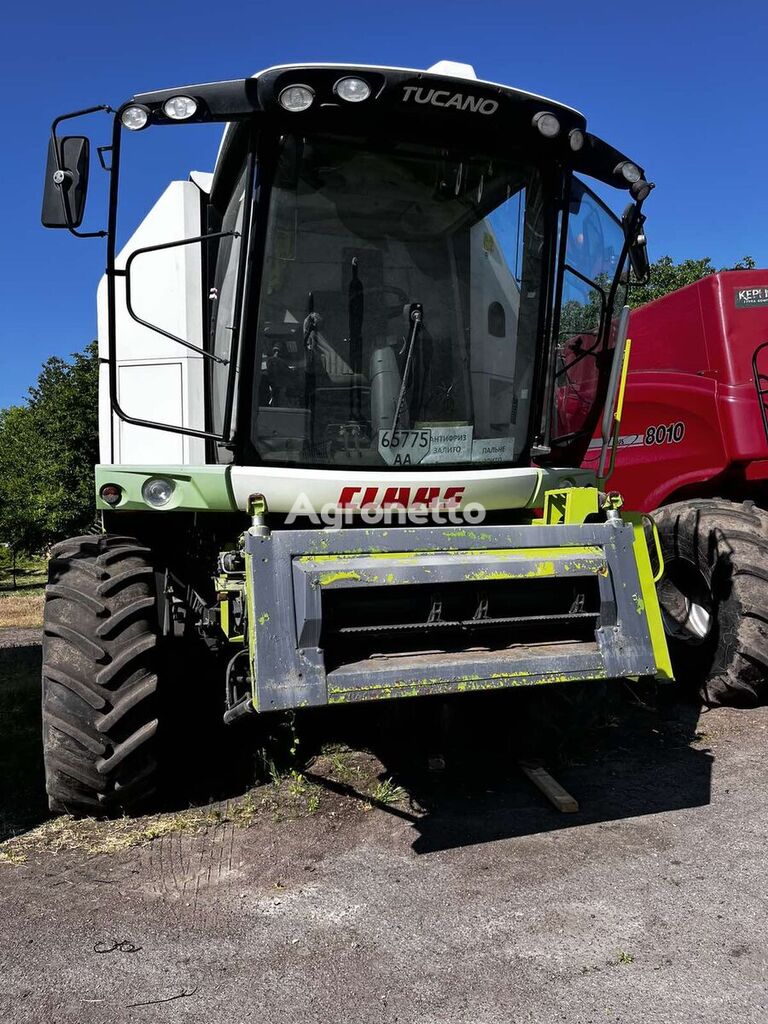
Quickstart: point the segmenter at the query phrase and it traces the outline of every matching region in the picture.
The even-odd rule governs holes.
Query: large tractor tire
[[[716,498],[671,504],[654,512],[665,562],[665,574],[657,587],[675,675],[681,681],[695,685],[703,702],[709,706],[755,707],[768,704],[768,514],[748,502],[742,504]]]
[[[51,811],[84,815],[114,815],[139,808],[153,794],[157,783],[156,733],[158,728],[156,659],[158,636],[154,571],[149,550],[131,538],[116,536],[83,536],[62,542],[52,549],[44,617],[43,664],[43,732],[46,784]]]

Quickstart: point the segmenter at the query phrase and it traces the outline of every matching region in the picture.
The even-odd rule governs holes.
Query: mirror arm
[[[61,146],[61,141],[57,134],[58,126],[64,121],[98,112],[115,113],[114,109],[107,105],[100,105],[58,116],[51,124],[51,134],[56,165],[55,182],[60,188],[62,203],[68,231],[75,236],[80,238],[95,237],[107,237],[107,231],[81,232],[72,226],[73,220],[69,204],[67,190],[64,186],[67,180],[72,180],[72,176],[63,165]]]
[[[627,206],[622,217],[622,223],[633,272],[639,285],[647,282],[650,269],[646,249],[644,255],[645,271],[641,276],[638,272],[636,254],[638,250],[637,239],[641,233],[646,217],[642,212],[643,198]]]

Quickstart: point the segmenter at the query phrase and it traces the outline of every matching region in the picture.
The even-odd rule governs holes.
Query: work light
[[[312,104],[314,100],[314,92],[310,87],[303,85],[294,85],[286,88],[279,94],[279,102],[284,109],[291,112],[301,112],[307,110]]]
[[[554,138],[559,134],[560,128],[560,123],[557,117],[553,114],[549,112],[539,112],[534,117],[532,123],[540,132],[544,136],[548,138]]]
[[[623,161],[615,168],[614,173],[620,173],[628,183],[633,184],[642,178],[642,173],[639,167],[630,161]]]
[[[170,501],[174,488],[174,483],[170,480],[163,478],[150,478],[142,485],[142,495],[146,503],[151,506],[157,508],[165,506]]]
[[[573,129],[569,134],[569,140],[570,148],[575,152],[581,150],[584,144],[584,133],[579,129]]]
[[[339,80],[336,84],[334,88],[335,93],[342,99],[351,103],[357,103],[365,100],[371,95],[371,89],[368,83],[364,79],[353,77],[346,77]]]
[[[149,118],[149,112],[146,107],[138,105],[133,105],[125,108],[120,115],[121,122],[125,128],[134,131],[140,130],[147,126]]]
[[[654,187],[654,185],[641,178],[637,181],[633,183],[630,189],[630,193],[634,199],[640,202],[644,201],[648,196]]]
[[[163,105],[163,111],[168,118],[179,121],[193,117],[197,110],[197,102],[189,96],[175,96],[167,100]]]

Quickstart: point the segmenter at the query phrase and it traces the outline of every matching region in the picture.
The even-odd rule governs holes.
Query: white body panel
[[[380,505],[391,488],[408,490],[400,496],[405,505],[413,503],[417,490],[424,488],[439,488],[439,499],[457,500],[461,507],[476,501],[489,510],[526,507],[533,497],[542,473],[537,468],[487,469],[474,471],[396,472],[365,472],[341,468],[317,469],[274,467],[244,467],[235,465],[230,467],[230,481],[235,502],[240,509],[247,510],[249,497],[254,494],[264,494],[271,512],[289,512],[301,495],[318,512],[325,506],[337,506],[345,488],[355,488],[358,492],[346,498],[350,506],[365,504]],[[574,482],[592,480],[592,475],[578,470],[567,470],[568,478]],[[366,489],[376,489],[370,493],[366,502]],[[454,490],[454,498],[445,493]],[[463,493],[455,495],[457,489]]]
[[[129,416],[204,430],[203,357],[130,318],[126,305],[124,278],[116,278],[117,379],[119,404]],[[197,243],[137,256],[130,269],[133,310],[142,319],[198,346],[203,344],[201,246]],[[204,440],[165,431],[133,425],[110,414],[107,366],[102,364],[100,383],[100,455],[102,463],[158,465],[163,464],[205,464]],[[116,258],[116,268],[124,270],[128,256],[136,249],[201,235],[201,189],[195,182],[171,182]],[[97,290],[99,353],[102,360],[107,359],[107,293],[105,276]],[[201,185],[207,176],[199,175]]]

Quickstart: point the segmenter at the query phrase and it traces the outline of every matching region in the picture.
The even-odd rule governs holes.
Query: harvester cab
[[[618,496],[604,492],[626,359],[626,316],[620,315],[629,272],[647,269],[642,206],[652,187],[640,166],[589,132],[583,114],[540,96],[477,80],[471,67],[444,62],[428,70],[332,65],[281,65],[246,79],[139,94],[118,109],[83,110],[53,122],[42,222],[80,235],[105,234],[108,266],[99,291],[101,458],[95,480],[104,533],[64,542],[54,551],[46,614],[44,668],[47,779],[53,807],[118,810],[146,798],[155,781],[159,688],[182,693],[184,681],[157,649],[203,641],[219,660],[228,722],[246,714],[353,701],[629,676],[671,677],[648,548],[642,518],[622,513]],[[117,244],[122,152],[150,135],[213,121],[225,126],[214,172],[171,183],[120,249]],[[106,231],[83,230],[89,158],[88,139],[60,134],[65,119],[105,110],[113,116],[111,143],[98,151],[110,178]],[[617,218],[583,178],[630,193],[623,218]],[[602,416],[602,479],[579,465]]]

